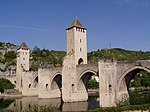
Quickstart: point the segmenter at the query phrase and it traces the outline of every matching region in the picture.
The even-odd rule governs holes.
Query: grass
[[[119,107],[114,107],[100,108],[93,111],[90,112],[118,112],[127,111],[132,110],[130,111],[137,110],[150,110],[150,104],[146,104],[142,105],[131,105]]]

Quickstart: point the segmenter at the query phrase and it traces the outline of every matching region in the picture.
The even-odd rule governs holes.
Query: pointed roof
[[[67,29],[67,30],[72,28],[75,27],[86,29],[79,21],[77,18],[72,22],[72,23]]]
[[[24,49],[28,50],[28,48],[25,42],[24,42],[20,45],[19,49]]]

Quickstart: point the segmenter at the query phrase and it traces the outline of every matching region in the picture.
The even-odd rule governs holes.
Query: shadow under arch
[[[122,94],[128,94],[129,89],[129,85],[132,79],[134,79],[134,78],[137,74],[138,73],[141,71],[146,71],[150,73],[150,69],[145,67],[139,66],[136,66],[132,67],[126,70],[120,78],[118,82],[118,89],[117,90],[119,94],[120,92],[119,98],[121,95]]]
[[[38,76],[36,76],[33,82],[33,88],[37,88],[38,86]]]
[[[98,76],[98,72],[97,72],[93,70],[92,70],[89,69],[85,71],[81,73],[80,77],[79,77],[77,82],[79,82],[77,84],[78,88],[77,86],[78,90],[82,90],[86,89],[87,92],[88,90],[88,84],[89,80],[93,77],[91,76]]]
[[[61,92],[62,84],[62,76],[60,72],[59,72],[55,74],[51,81],[51,90],[59,89]]]

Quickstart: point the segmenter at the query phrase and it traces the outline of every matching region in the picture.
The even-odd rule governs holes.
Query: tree
[[[0,92],[4,92],[4,89],[14,89],[15,85],[11,83],[8,79],[2,78],[0,78]]]
[[[131,87],[140,87],[141,85],[141,83],[139,79],[137,79],[132,82],[131,83]]]
[[[16,57],[16,53],[14,51],[10,51],[4,55],[5,58],[7,62],[9,62],[15,59]]]
[[[91,89],[95,89],[99,88],[99,83],[94,79],[90,79],[88,83],[88,88]]]

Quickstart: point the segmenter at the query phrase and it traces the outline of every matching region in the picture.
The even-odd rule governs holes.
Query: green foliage
[[[2,53],[0,51],[0,63],[4,63],[3,64],[6,62],[4,57]]]
[[[115,59],[120,61],[124,61],[126,60],[130,61],[145,60],[150,60],[150,52],[135,51],[131,51],[118,48],[114,48],[112,49],[103,49],[99,50],[99,48],[97,51],[93,51],[88,53],[88,63],[97,63],[99,59]],[[32,58],[33,56],[32,61],[36,62],[40,62],[45,63],[52,64],[56,67],[58,67],[62,66],[63,59],[66,54],[66,52],[64,51],[57,51],[51,50],[51,51],[43,49],[44,50],[40,50],[36,45],[33,49],[33,52],[31,54]],[[2,64],[8,63],[15,62],[16,54],[15,52],[11,51],[10,51],[3,56],[1,52],[0,55],[0,63],[4,63]],[[4,49],[5,47],[10,48],[11,46],[15,46],[15,45],[10,43],[6,43],[0,42],[0,45],[1,49]],[[31,70],[37,70],[38,67],[39,69],[40,64],[35,64],[34,62],[34,65],[31,65]],[[17,63],[13,63],[14,66]],[[4,70],[1,71],[5,71],[7,68]]]
[[[7,62],[9,62],[13,61],[16,57],[16,53],[14,51],[10,51],[4,55],[5,58]]]
[[[96,51],[89,52],[88,55],[88,63],[97,63],[99,59],[115,59],[119,61],[126,61],[124,60],[133,61],[142,60],[146,60],[150,59],[150,52],[135,51],[131,51],[118,48],[113,48],[115,49],[104,49]],[[62,51],[57,51],[51,50],[51,51],[43,49],[44,50],[41,50],[37,47],[35,47],[32,54],[33,60],[36,61],[47,62],[52,64],[57,67],[60,66],[62,66],[63,57],[66,55],[66,52]]]
[[[145,71],[141,71],[139,74],[134,77],[134,81],[132,83],[131,81],[130,87],[145,87],[147,90],[147,87],[150,87],[150,73],[149,73]]]
[[[111,49],[104,49],[96,51],[89,52],[88,55],[88,59],[89,63],[97,63],[99,59],[115,59],[119,61],[123,61],[127,60],[130,61],[145,60],[150,60],[150,52],[135,51],[131,51],[118,48],[115,48]]]
[[[15,85],[13,84],[8,80],[4,78],[0,78],[0,92],[4,92],[4,89],[14,89]]]
[[[34,63],[32,63],[30,67],[30,70],[33,71],[38,71],[38,67],[40,66]]]
[[[88,88],[91,89],[98,89],[99,87],[99,82],[98,82],[94,79],[90,79],[88,83]]]
[[[129,99],[127,94],[124,94],[120,99],[116,101],[116,104],[118,107],[127,106],[129,105]]]
[[[129,94],[130,99],[129,100],[131,105],[137,105],[150,104],[150,99],[149,101],[150,97],[150,91],[130,91]]]
[[[135,80],[131,83],[131,87],[141,87],[141,83],[140,80]]]
[[[117,112],[128,111],[132,110],[130,111],[138,110],[142,110],[140,111],[145,110],[149,110],[150,106],[150,104],[145,104],[141,105],[131,105],[119,107],[114,107],[102,108],[98,109],[92,112]]]
[[[51,50],[53,51],[45,50],[46,49],[41,50],[38,48],[34,48],[34,52],[32,53],[33,61],[36,62],[34,61],[45,62],[51,64],[52,64],[56,67],[62,66],[63,57],[67,54],[63,51],[55,51]]]
[[[0,41],[0,47],[4,46],[3,45],[2,41],[1,43]]]

